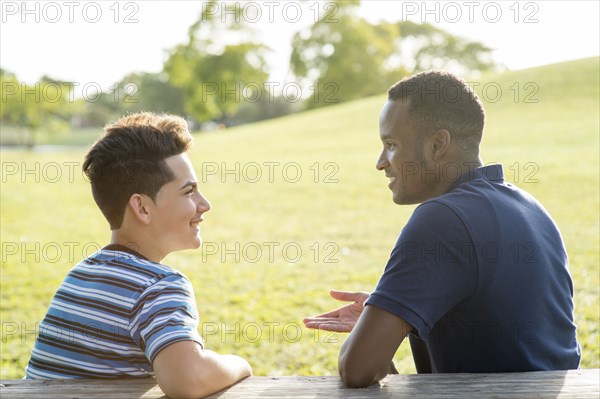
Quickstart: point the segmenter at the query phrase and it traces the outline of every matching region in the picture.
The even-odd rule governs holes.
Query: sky
[[[75,82],[80,86],[99,85],[104,91],[131,71],[160,72],[170,47],[186,42],[188,28],[209,4],[202,1],[21,1],[0,0],[0,67],[15,73],[20,81],[32,84],[45,75],[58,79]],[[599,55],[599,1],[388,1],[364,0],[358,13],[373,22],[383,19],[391,21],[406,20],[431,23],[454,34],[481,42],[494,49],[494,59],[510,69],[519,69]],[[323,13],[332,10],[333,3],[328,1],[237,1],[243,17],[259,31],[258,39],[273,49],[268,61],[272,70],[271,81],[282,82],[289,78],[289,44],[294,33],[308,26]]]

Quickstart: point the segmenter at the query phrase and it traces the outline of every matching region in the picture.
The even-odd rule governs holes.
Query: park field
[[[256,375],[336,375],[337,353],[346,335],[316,332],[303,328],[302,317],[328,311],[339,304],[327,296],[330,289],[373,290],[397,237],[415,207],[394,205],[384,175],[374,168],[381,146],[378,136],[378,116],[385,99],[383,95],[223,131],[197,134],[191,154],[200,183],[200,189],[213,204],[202,225],[203,249],[172,254],[164,262],[186,274],[193,283],[207,347],[223,353],[236,353],[249,359]],[[485,76],[470,80],[485,102],[488,117],[481,150],[484,163],[504,163],[506,178],[533,194],[544,204],[559,226],[567,246],[575,289],[575,317],[583,353],[582,368],[600,367],[599,326],[599,70],[598,57],[530,69]],[[40,321],[59,283],[75,262],[107,243],[111,232],[91,197],[89,185],[80,173],[85,148],[52,152],[2,151],[1,229],[1,379],[22,378]],[[415,372],[407,343],[402,345],[394,358],[401,373]]]

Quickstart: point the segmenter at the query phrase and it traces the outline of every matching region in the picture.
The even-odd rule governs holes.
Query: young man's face
[[[408,104],[399,100],[393,101],[388,100],[381,111],[379,123],[380,137],[383,145],[383,149],[375,167],[385,172],[386,176],[390,178],[389,187],[393,194],[393,199],[396,204],[413,204],[422,202],[434,196],[434,185],[429,181],[431,176],[435,181],[435,176],[427,173],[426,162],[423,153],[423,146],[409,121]]]
[[[165,161],[175,175],[175,179],[164,185],[159,191],[154,202],[151,224],[155,230],[154,234],[159,237],[156,241],[161,253],[166,255],[176,250],[197,248],[202,244],[199,224],[203,219],[202,215],[210,209],[210,202],[198,191],[196,174],[188,157],[184,154],[168,157]]]

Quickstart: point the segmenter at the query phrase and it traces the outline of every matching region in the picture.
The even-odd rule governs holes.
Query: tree
[[[295,75],[301,79],[305,85],[312,81],[313,96],[307,103],[308,108],[317,107],[341,101],[346,101],[382,92],[381,88],[387,86],[398,76],[407,72],[399,68],[385,70],[386,61],[394,54],[395,27],[389,24],[373,25],[355,15],[359,1],[351,2],[336,2],[336,7],[329,8],[329,12],[324,14],[309,30],[299,32],[294,35],[292,43],[291,66]]]
[[[2,93],[0,116],[3,124],[12,125],[25,128],[25,132],[21,140],[30,148],[34,146],[36,133],[42,128],[49,130],[61,130],[67,127],[71,109],[73,85],[71,82],[66,82],[44,76],[32,86],[18,80],[16,76],[3,70],[0,76],[0,81]]]
[[[314,91],[312,98],[306,104],[308,108],[318,107],[334,102],[341,102],[376,94],[412,71],[418,71],[432,68],[447,68],[462,74],[481,71],[492,68],[494,64],[491,57],[491,49],[480,43],[460,38],[431,25],[408,22],[389,23],[389,22],[370,23],[356,14],[359,1],[336,1],[334,6],[309,28],[294,35],[292,42],[292,52],[290,60],[293,73]]]
[[[22,117],[19,114],[23,111],[22,107],[18,107],[20,95],[20,84],[16,78],[15,75],[1,68],[0,69],[0,85],[2,96],[0,103],[0,122],[7,124]]]
[[[428,23],[417,23],[410,21],[397,23],[400,34],[396,47],[409,54],[408,58],[414,60],[412,67],[415,71],[420,71],[437,68],[447,68],[452,69],[457,73],[465,75],[471,73],[476,73],[495,68],[495,64],[491,56],[492,49],[478,42],[472,41],[455,36]]]
[[[240,16],[239,3],[235,3],[227,9],[237,9],[237,14],[223,14],[224,4],[213,1],[203,4],[203,10],[197,22],[190,27],[188,44],[179,45],[172,49],[164,69],[173,85],[182,89],[185,96],[184,107],[187,113],[201,122],[214,119],[223,120],[234,114],[239,108],[245,97],[253,97],[262,94],[267,76],[264,54],[267,49],[264,45],[256,43],[252,40],[254,33]]]
[[[112,87],[110,95],[113,101],[119,104],[119,108],[132,113],[144,111],[150,111],[160,113],[169,113],[179,115],[185,115],[183,94],[183,90],[170,84],[168,80],[168,76],[164,73],[152,73],[143,72],[128,74]]]

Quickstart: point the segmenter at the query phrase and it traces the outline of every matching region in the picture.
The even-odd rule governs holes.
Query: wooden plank
[[[329,399],[410,398],[478,399],[483,398],[532,398],[587,399],[600,397],[600,369],[518,373],[470,374],[394,375],[387,378],[380,383],[364,389],[351,389],[343,386],[339,378],[334,376],[320,377],[251,377],[232,387],[209,397],[211,398],[228,399],[285,398],[302,399],[325,398]],[[33,399],[37,398],[50,399],[128,399],[135,398],[151,399],[166,398],[153,378],[141,379],[99,380],[11,380],[1,381],[0,394],[1,399]]]

